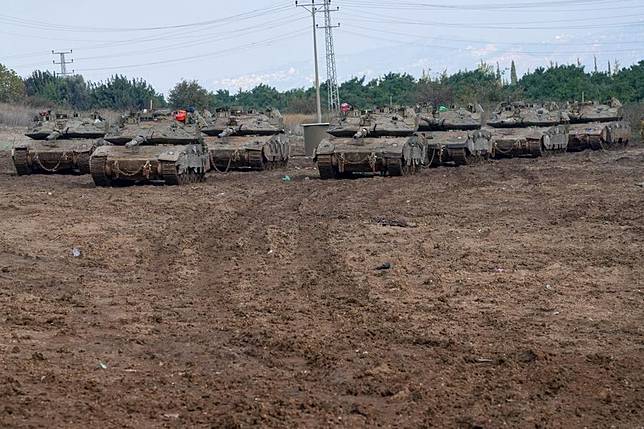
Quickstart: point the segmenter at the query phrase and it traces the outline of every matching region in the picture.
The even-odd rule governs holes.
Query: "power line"
[[[428,21],[414,21],[402,19],[397,19],[382,15],[371,13],[368,15],[354,14],[353,20],[381,24],[400,24],[421,26],[448,27],[462,28],[464,25],[463,23]],[[515,30],[549,30],[586,29],[593,29],[597,28],[597,24],[589,25],[544,26],[529,26],[495,25],[467,24],[468,29],[476,29]],[[602,23],[600,28],[617,28],[635,26],[644,26],[644,21],[631,21],[633,22],[613,23]]]
[[[494,3],[485,2],[479,5],[465,5],[437,3],[395,1],[388,5],[384,2],[355,1],[347,0],[346,4],[372,8],[389,9],[396,9],[396,10],[413,8],[418,9],[433,9],[456,10],[460,11],[467,10],[473,11],[492,10],[517,9],[536,8],[546,8],[551,9],[556,6],[583,6],[595,4],[611,4],[613,7],[620,0],[560,0],[532,2]]]
[[[391,40],[393,39],[371,34],[367,34],[345,29],[342,31],[362,38],[398,42],[402,45],[415,46],[420,46],[432,48],[448,50],[452,51],[456,49],[467,50],[475,50],[475,48],[467,49],[467,48],[450,45],[440,45],[429,43],[423,38],[417,40],[410,44],[408,40]],[[546,55],[549,56],[564,55],[587,54],[597,54],[600,52],[594,51],[581,51],[577,50],[573,51],[536,51],[516,50],[513,49],[508,52],[512,54]],[[380,29],[372,29],[364,27],[359,27],[367,30],[377,32],[381,34],[386,34],[397,35],[407,37],[417,37],[417,34],[388,31]],[[633,52],[637,49],[611,49],[610,53],[617,52]],[[394,46],[399,46],[398,44]]]
[[[264,16],[268,12],[287,10],[288,6],[269,7],[268,8],[258,9],[223,18],[182,24],[150,27],[125,27],[121,28],[111,27],[68,26],[53,24],[44,21],[30,20],[20,18],[6,15],[0,15],[0,21],[6,24],[28,28],[53,31],[82,32],[134,32],[153,31],[175,29],[186,29],[184,28],[207,26],[217,24],[233,19],[238,20]]]
[[[262,41],[254,42],[221,50],[195,55],[143,63],[123,65],[91,68],[82,69],[80,72],[94,71],[128,69],[135,68],[185,62],[204,59],[208,57],[217,56],[232,52],[240,52],[244,49],[266,45],[279,41],[292,39],[290,38],[304,34],[307,30],[306,28],[302,28],[271,39],[267,39]]]

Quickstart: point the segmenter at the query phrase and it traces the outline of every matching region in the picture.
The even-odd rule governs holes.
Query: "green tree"
[[[512,60],[511,65],[511,84],[512,86],[516,86],[518,83],[518,79],[517,72],[514,60]]]
[[[162,94],[158,93],[152,86],[142,79],[130,79],[122,75],[115,75],[104,82],[90,83],[90,90],[91,104],[92,108],[104,108],[120,110],[138,110],[149,107],[151,103],[154,108],[167,106],[165,100]]]
[[[22,100],[25,96],[25,85],[21,78],[16,74],[14,70],[9,69],[0,63],[0,102],[14,102]]]
[[[170,91],[168,99],[170,105],[176,108],[181,108],[194,107],[198,109],[202,109],[210,107],[212,99],[211,94],[195,80],[190,81],[182,80]]]

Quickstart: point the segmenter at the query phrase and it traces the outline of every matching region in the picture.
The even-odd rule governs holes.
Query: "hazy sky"
[[[287,0],[249,0],[245,1],[195,0],[183,2],[165,0],[139,1],[22,0],[3,3],[0,19],[0,61],[24,76],[36,69],[57,70],[51,50],[73,50],[71,69],[92,81],[103,80],[115,73],[144,78],[165,94],[180,79],[195,79],[209,89],[246,89],[262,82],[283,89],[310,85],[313,79],[311,14]],[[575,63],[578,59],[590,69],[596,55],[599,69],[606,70],[608,60],[627,66],[644,59],[644,0],[504,0],[482,1],[468,0],[442,1],[436,0],[384,1],[334,0],[340,10],[333,13],[333,22],[342,26],[334,31],[339,79],[343,81],[354,76],[376,77],[390,71],[407,72],[419,77],[425,70],[432,74],[475,68],[481,59],[505,69],[515,60],[519,73],[551,63]],[[318,29],[321,78],[325,79],[324,32]]]

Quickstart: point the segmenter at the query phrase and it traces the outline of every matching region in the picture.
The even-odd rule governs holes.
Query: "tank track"
[[[90,157],[90,171],[94,182],[96,186],[104,187],[108,187],[112,185],[112,181],[110,177],[107,176],[105,169],[107,160],[106,157]]]
[[[189,170],[184,173],[179,173],[177,170],[176,163],[164,161],[165,162],[161,162],[161,173],[166,185],[173,186],[179,186],[202,182],[205,180],[205,173],[199,173]]]
[[[248,155],[249,165],[252,169],[261,171],[271,169],[270,162],[266,162],[263,155],[262,151],[248,151]]]
[[[339,177],[337,170],[333,165],[332,160],[332,155],[317,155],[317,161],[319,173],[322,180],[335,179]]]
[[[182,184],[181,182],[183,181],[181,176],[178,172],[176,167],[176,163],[172,162],[168,162],[164,161],[165,162],[161,162],[161,174],[164,180],[166,185],[175,186]]]
[[[528,140],[527,143],[527,151],[529,155],[535,158],[537,158],[543,156],[544,152],[542,143],[540,139],[538,140]]]
[[[447,148],[448,156],[453,161],[456,166],[460,166],[469,164],[467,153],[465,148]]]
[[[91,170],[90,159],[90,154],[88,153],[80,153],[77,157],[77,163],[80,174],[90,174]]]
[[[28,151],[25,149],[15,149],[14,152],[13,160],[17,175],[19,176],[26,175],[31,175],[32,171],[28,163],[28,155],[27,157]]]
[[[387,159],[387,174],[390,176],[403,176],[412,175],[419,171],[419,166],[412,163],[407,163],[405,159],[401,158],[395,159]]]

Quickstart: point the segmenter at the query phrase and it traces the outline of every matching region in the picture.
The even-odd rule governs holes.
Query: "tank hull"
[[[327,179],[347,177],[355,173],[362,173],[398,176],[412,174],[418,171],[426,156],[425,136],[412,136],[408,137],[389,137],[354,139],[333,137],[322,141],[316,151],[314,159],[317,163],[321,179]]]
[[[221,138],[215,137],[208,137],[204,139],[208,149],[210,164],[212,169],[219,172],[226,172],[230,170],[252,170],[259,171],[286,167],[289,157],[289,150],[288,137],[283,134],[278,134],[270,136],[233,136]]]
[[[101,146],[95,151],[90,160],[92,178],[97,186],[111,186],[116,184],[161,182],[167,185],[181,185],[203,181],[205,174],[208,169],[208,155],[205,145],[196,143],[183,145],[146,145],[129,148],[124,146]]]
[[[625,145],[629,142],[631,134],[631,127],[629,123],[625,121],[617,121],[613,122],[600,122],[580,124],[574,124],[569,127],[569,138],[568,151],[573,152],[588,150],[595,150],[606,149],[614,146]]]
[[[96,147],[96,141],[89,139],[71,139],[67,140],[41,141],[35,140],[17,145],[12,149],[12,159],[18,175],[39,174],[90,174],[90,157]]]
[[[567,149],[569,137],[567,127],[559,125],[560,126],[548,127],[508,128],[500,129],[489,129],[492,135],[492,140],[494,147],[493,152],[494,158],[529,157],[540,157],[550,153],[565,152]]]

